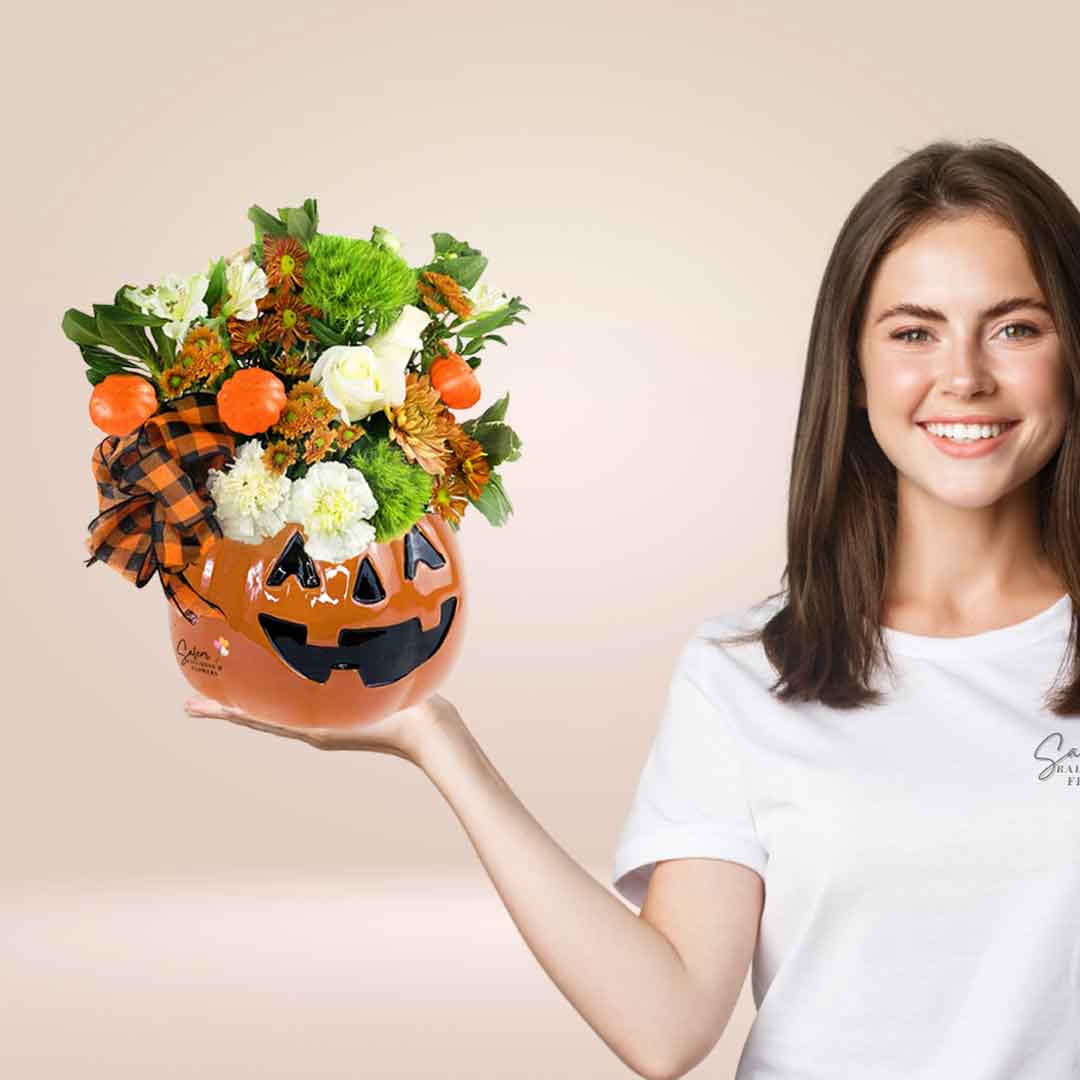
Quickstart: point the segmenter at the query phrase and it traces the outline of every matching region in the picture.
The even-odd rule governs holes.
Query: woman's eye
[[[1030,324],[1020,323],[1011,323],[1002,328],[999,332],[1008,340],[1019,340],[1039,335],[1038,328]],[[895,332],[890,336],[894,339],[911,344],[917,344],[927,339],[910,336],[927,334],[926,328],[910,328]],[[1006,333],[1011,330],[1020,331],[1026,331],[1026,333]]]
[[[922,328],[910,328],[908,329],[899,331],[891,335],[892,338],[907,343],[918,343],[918,341],[910,338],[906,335],[915,334],[925,334],[926,330]]]
[[[1002,328],[1002,333],[1011,329],[1017,329],[1030,331],[1030,335],[1015,335],[1005,334],[1006,339],[1015,339],[1018,337],[1037,336],[1038,332],[1037,328],[1029,324],[1017,323],[1011,323]]]

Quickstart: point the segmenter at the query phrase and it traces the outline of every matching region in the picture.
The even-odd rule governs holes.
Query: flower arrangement
[[[394,234],[377,225],[367,240],[320,232],[315,198],[281,210],[275,215],[253,205],[254,243],[186,278],[170,274],[154,285],[120,287],[111,304],[93,304],[93,315],[71,308],[63,315],[62,330],[81,352],[91,386],[89,418],[106,436],[95,450],[94,465],[102,511],[89,525],[87,565],[104,560],[142,585],[159,569],[170,598],[185,592],[181,570],[220,535],[255,545],[293,521],[303,525],[311,558],[339,561],[401,536],[428,513],[436,513],[456,531],[468,506],[475,506],[492,525],[502,525],[513,510],[497,468],[520,457],[521,441],[506,421],[508,393],[470,420],[459,421],[452,410],[471,409],[481,398],[480,368],[484,349],[528,309],[520,300],[478,282],[488,263],[482,252],[446,233],[433,233],[434,257],[423,266],[410,267]]]

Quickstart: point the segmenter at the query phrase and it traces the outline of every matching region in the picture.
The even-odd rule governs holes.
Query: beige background
[[[385,755],[321,754],[299,743],[182,713],[187,687],[170,656],[161,585],[138,591],[105,566],[82,567],[84,528],[97,509],[89,462],[95,442],[81,357],[59,330],[63,309],[109,301],[118,286],[196,270],[252,238],[245,211],[318,199],[323,230],[367,237],[374,223],[397,232],[413,265],[428,259],[432,231],[448,230],[489,254],[488,282],[523,298],[533,311],[485,356],[480,410],[505,391],[525,455],[502,470],[516,515],[500,530],[470,510],[462,530],[472,597],[468,646],[445,691],[516,792],[563,847],[606,883],[615,840],[652,735],[676,653],[701,617],[755,602],[780,583],[788,463],[809,323],[820,275],[837,230],[858,194],[899,157],[936,136],[1005,138],[1029,154],[1073,193],[1080,191],[1080,151],[1072,131],[1078,18],[1074,4],[686,4],[618,3],[322,5],[197,1],[184,4],[22,5],[9,20],[3,72],[9,141],[4,254],[6,432],[3,653],[8,668],[2,832],[0,1071],[21,1077],[353,1077],[629,1075],[536,965],[444,800],[419,771]],[[754,1010],[747,989],[725,1040],[695,1074],[730,1078]]]

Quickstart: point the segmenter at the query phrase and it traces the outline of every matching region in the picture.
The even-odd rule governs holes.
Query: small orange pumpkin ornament
[[[444,403],[451,408],[463,409],[473,406],[481,396],[480,384],[472,368],[463,357],[452,352],[448,355],[439,357],[432,363],[429,373],[431,384],[435,387]]]
[[[89,402],[89,414],[94,425],[107,434],[121,436],[126,435],[135,430],[158,409],[158,398],[153,384],[143,377],[131,374],[112,373],[94,386]]]
[[[425,699],[444,681],[459,655],[465,631],[466,591],[461,557],[452,528],[438,513],[428,513],[400,538],[371,545],[342,564],[314,559],[305,552],[306,532],[300,523],[287,522],[276,534],[255,545],[223,536],[185,571],[185,577],[199,593],[221,609],[224,618],[200,616],[192,625],[171,604],[167,605],[175,660],[190,685],[199,693],[270,722],[295,726],[339,726],[377,719]]]
[[[243,434],[252,435],[264,432],[278,420],[287,403],[284,383],[272,372],[260,367],[247,367],[238,371],[225,381],[217,393],[216,401],[219,414],[229,428]]]

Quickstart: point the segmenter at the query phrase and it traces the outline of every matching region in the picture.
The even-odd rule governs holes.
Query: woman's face
[[[1069,391],[1057,332],[1020,240],[1010,229],[986,215],[974,214],[957,220],[925,224],[885,256],[874,279],[859,340],[859,366],[864,385],[856,391],[856,403],[868,409],[870,426],[879,445],[898,470],[898,483],[907,482],[954,506],[972,508],[989,505],[1037,474],[1062,442],[1069,408]],[[1016,422],[1003,436],[983,442],[955,442],[929,433],[924,424],[938,419],[958,421],[983,417]]]

